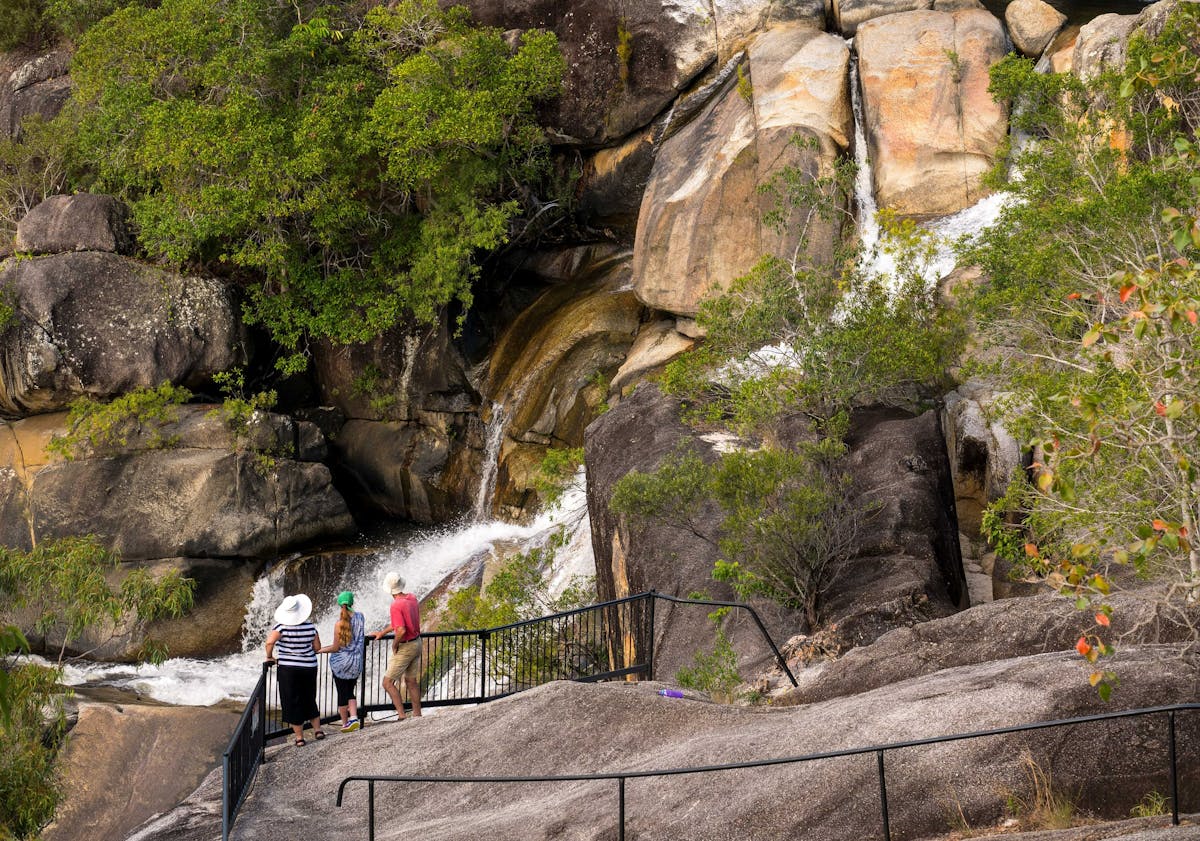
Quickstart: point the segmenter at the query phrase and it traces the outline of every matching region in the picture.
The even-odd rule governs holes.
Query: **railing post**
[[[230,819],[230,795],[229,791],[230,779],[230,762],[229,753],[227,752],[223,755],[222,762],[223,779],[222,790],[222,841],[228,841],[229,837],[231,820]]]
[[[375,779],[368,780],[369,792],[369,841],[374,841],[375,837]]]
[[[647,664],[647,680],[654,680],[654,659],[655,637],[655,604],[657,600],[657,595],[655,591],[651,590],[648,595],[648,601],[649,605],[648,609],[649,615],[648,621]]]
[[[883,830],[884,841],[890,841],[890,828],[888,810],[884,763],[884,750],[877,750],[877,766],[879,778],[881,802]]]
[[[266,725],[266,716],[268,707],[267,698],[268,673],[271,665],[264,660],[262,667],[261,679],[262,691],[261,695],[263,728],[262,729],[262,749],[265,750],[267,743],[267,735],[268,729]]]
[[[360,675],[360,683],[358,703],[360,717],[365,717],[366,713],[361,708],[367,706],[367,664],[368,636],[364,633],[362,644],[362,669]]]
[[[618,778],[619,788],[619,832],[618,837],[619,841],[625,841],[625,786],[626,778],[622,776]]]
[[[480,646],[480,698],[481,702],[485,701],[487,697],[487,668],[486,664],[487,658],[487,641],[489,636],[487,632],[479,632]]]
[[[1177,777],[1175,711],[1170,711],[1168,715],[1169,725],[1168,742],[1169,762],[1169,775],[1171,791],[1173,825],[1179,825],[1178,783]]]

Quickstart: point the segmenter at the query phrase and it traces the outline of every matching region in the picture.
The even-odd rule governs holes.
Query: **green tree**
[[[1034,450],[1033,481],[1020,476],[984,519],[989,538],[1025,571],[1039,577],[1092,613],[1095,623],[1082,631],[1077,650],[1092,663],[1111,652],[1107,595],[1114,584],[1111,566],[1132,563],[1140,575],[1174,583],[1163,603],[1170,609],[1177,593],[1192,598],[1200,561],[1191,540],[1198,512],[1195,461],[1199,458],[1194,394],[1197,374],[1196,314],[1200,288],[1192,261],[1200,243],[1195,221],[1198,190],[1193,141],[1199,116],[1200,16],[1191,4],[1180,4],[1154,41],[1138,34],[1130,41],[1127,65],[1086,85],[1071,76],[1034,74],[1031,63],[1012,57],[993,69],[993,90],[1015,99],[1014,119],[1035,141],[1012,155],[1021,176],[1004,185],[1015,196],[996,225],[966,246],[963,257],[984,267],[989,277],[971,304],[980,336],[971,368],[1009,396],[998,405],[1005,422]],[[1091,680],[1107,698],[1116,675],[1097,666]]]
[[[511,48],[498,30],[472,27],[463,9],[440,10],[434,0],[408,0],[371,9],[361,21],[344,9],[258,0],[165,0],[156,8],[124,7],[89,29],[82,39],[71,70],[77,89],[59,124],[70,137],[75,185],[119,195],[130,203],[143,247],[154,257],[177,263],[201,262],[247,281],[250,319],[264,323],[281,343],[301,353],[309,337],[344,343],[368,340],[407,316],[429,321],[452,300],[469,306],[478,253],[493,249],[522,232],[522,211],[545,205],[530,185],[547,171],[547,143],[534,117],[534,105],[557,94],[564,67],[553,34],[529,30]],[[303,355],[290,357],[285,367],[303,365]]]
[[[54,760],[67,731],[62,701],[70,692],[60,687],[61,665],[68,649],[90,630],[116,632],[121,623],[136,630],[161,617],[178,616],[192,605],[193,582],[175,573],[156,578],[142,568],[126,573],[118,586],[108,583],[120,560],[91,537],[46,541],[27,553],[0,546],[0,613],[19,611],[31,617],[30,630],[60,641],[55,664],[47,668],[19,658],[29,648],[23,634],[14,626],[0,626],[0,738],[5,746],[0,755],[0,838],[33,838],[52,817],[60,794]],[[156,662],[166,656],[165,646],[147,638],[143,654]]]

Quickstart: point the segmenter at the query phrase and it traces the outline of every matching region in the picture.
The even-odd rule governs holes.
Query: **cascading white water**
[[[380,554],[375,562],[345,569],[335,590],[348,589],[356,593],[356,608],[365,614],[369,632],[386,626],[391,597],[382,587],[387,572],[398,571],[405,579],[407,589],[422,598],[430,593],[446,576],[478,556],[507,546],[508,551],[525,551],[545,544],[562,528],[568,540],[555,554],[555,563],[549,572],[551,592],[560,594],[574,575],[594,575],[594,567],[582,467],[562,496],[560,503],[525,526],[496,521],[478,522],[414,531],[399,538],[392,549]],[[263,642],[274,622],[272,613],[284,596],[282,567],[277,567],[256,581],[243,628],[242,652],[215,659],[173,658],[156,667],[93,663],[67,666],[63,680],[70,685],[97,684],[132,690],[164,702],[182,705],[210,705],[226,699],[244,700],[258,679],[264,654]],[[313,617],[323,642],[331,640],[339,609],[331,603],[314,605]]]
[[[499,464],[500,449],[508,419],[507,414],[500,404],[492,404],[491,409],[491,416],[486,428],[484,453],[481,462],[480,476],[474,499],[472,515],[474,520],[483,521],[490,518],[492,501]]]

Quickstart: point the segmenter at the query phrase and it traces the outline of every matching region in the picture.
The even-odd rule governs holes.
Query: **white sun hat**
[[[277,608],[274,614],[275,620],[281,624],[291,626],[300,624],[309,618],[312,610],[312,603],[310,598],[305,594],[288,595]]]
[[[395,572],[391,572],[385,577],[384,584],[385,588],[393,595],[404,592],[405,582],[401,575]]]

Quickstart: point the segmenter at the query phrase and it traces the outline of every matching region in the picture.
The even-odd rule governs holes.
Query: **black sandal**
[[[322,740],[327,737],[323,730],[318,730],[315,734],[315,740]]]
[[[296,747],[302,747],[306,745],[305,739],[301,737],[296,739],[294,743]]]

